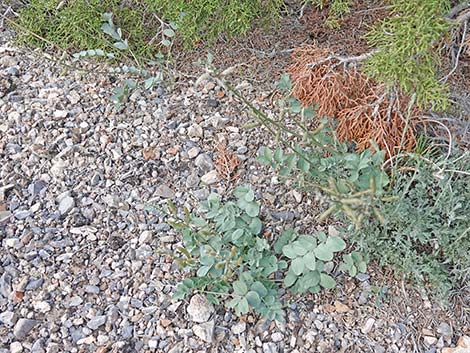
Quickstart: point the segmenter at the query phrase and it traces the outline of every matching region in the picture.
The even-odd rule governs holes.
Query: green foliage
[[[161,14],[162,18],[177,23],[180,29],[180,34],[186,45],[192,45],[202,40],[209,41],[216,39],[222,33],[231,36],[246,33],[251,27],[254,21],[258,19],[269,25],[277,16],[279,10],[283,3],[281,0],[269,0],[265,1],[259,0],[233,0],[229,1],[221,0],[144,0],[149,7],[150,11]]]
[[[318,292],[323,288],[330,289],[335,287],[336,281],[326,269],[332,270],[336,253],[345,250],[346,244],[341,238],[319,233],[315,236],[299,235],[293,230],[286,230],[272,246],[262,236],[262,223],[259,217],[260,207],[251,188],[242,186],[235,189],[233,193],[237,200],[223,203],[219,195],[211,194],[206,201],[201,204],[202,216],[191,215],[186,210],[184,219],[169,223],[182,232],[184,246],[177,248],[181,256],[175,260],[180,266],[193,272],[195,276],[186,278],[178,285],[174,295],[174,299],[181,299],[195,291],[203,292],[212,303],[219,303],[222,297],[226,306],[233,309],[238,316],[253,311],[270,319],[283,320],[283,314],[278,283],[274,279],[274,273],[283,274],[283,287],[293,293]],[[170,203],[170,211],[176,217],[176,209]]]
[[[438,297],[445,298],[451,289],[456,290],[467,285],[470,278],[470,202],[470,177],[464,173],[470,171],[470,156],[467,152],[450,160],[433,160],[431,164],[421,157],[409,161],[407,167],[414,171],[398,174],[387,192],[391,195],[399,195],[398,199],[392,203],[385,203],[377,205],[385,220],[382,225],[369,219],[362,229],[351,234],[353,240],[373,258],[378,260],[380,264],[389,266],[416,283],[429,286]]]
[[[192,277],[182,282],[177,288],[174,298],[181,298],[195,290],[206,292],[208,299],[215,303],[219,303],[219,298],[228,296],[232,299],[226,303],[228,307],[233,308],[237,314],[245,314],[251,309],[271,319],[282,319],[281,305],[278,296],[278,285],[269,278],[271,274],[286,267],[286,263],[277,259],[273,254],[267,241],[261,235],[262,223],[259,217],[260,207],[255,200],[254,192],[249,187],[238,187],[233,191],[237,201],[230,201],[223,204],[219,195],[215,194],[210,195],[206,201],[201,204],[202,217],[186,215],[185,220],[170,223],[177,229],[182,230],[184,247],[178,249],[182,256],[177,261],[182,267],[195,271],[196,277]]]
[[[76,0],[72,1],[48,0],[31,0],[28,5],[20,10],[18,37],[19,41],[29,45],[44,47],[50,42],[63,49],[79,50],[83,49],[100,48],[108,52],[113,52],[113,43],[105,33],[101,31],[102,24],[100,17],[102,13],[112,12],[119,26],[123,32],[123,36],[128,39],[132,50],[139,58],[150,58],[156,50],[148,45],[149,29],[145,25],[143,19],[144,15],[142,10],[139,6],[127,7],[120,6],[120,0]],[[120,54],[118,50],[114,52]]]
[[[290,148],[290,152],[285,152],[286,148],[279,147],[274,151],[266,147],[261,151],[258,159],[262,164],[270,165],[279,171],[280,176],[287,177],[294,175],[300,187],[314,189],[327,197],[326,201],[329,205],[328,210],[318,218],[322,220],[335,213],[342,211],[359,229],[364,218],[371,216],[381,219],[382,217],[376,206],[383,201],[384,188],[388,183],[389,179],[382,167],[385,154],[383,151],[375,153],[369,150],[359,153],[349,152],[346,144],[339,144],[334,137],[333,131],[326,127],[327,121],[323,121],[324,127],[317,129],[315,134],[308,133],[309,140],[316,143],[302,146],[297,144]]]
[[[131,66],[122,64],[118,67],[110,68],[110,73],[117,74],[122,74],[133,75],[139,79],[128,79],[123,80],[122,85],[115,88],[110,100],[115,103],[116,109],[119,109],[128,95],[140,85],[147,90],[163,81],[163,74],[162,65],[165,61],[163,56],[159,56],[157,61],[150,61],[146,64],[152,66],[159,65],[161,69],[151,75],[150,71],[141,67]],[[123,52],[129,52],[135,59],[136,64],[140,65],[140,63],[131,50],[127,39],[123,38],[123,33],[121,28],[116,26],[113,21],[113,13],[104,13],[101,17],[103,22],[101,29],[104,33],[113,39],[113,48]],[[115,54],[111,52],[106,52],[101,49],[89,49],[73,54],[74,60],[78,60],[86,58],[97,57],[115,58]],[[175,35],[174,30],[176,26],[166,28],[162,34],[162,44],[169,47],[172,45],[171,38]]]
[[[450,24],[444,17],[449,9],[449,1],[443,0],[393,0],[390,9],[390,15],[373,28],[366,36],[370,45],[379,50],[367,61],[366,70],[370,76],[393,87],[399,87],[408,95],[416,94],[418,104],[423,108],[443,109],[447,107],[448,103],[447,86],[438,80],[438,66],[439,60],[435,48],[442,37],[450,28]]]
[[[322,287],[328,289],[334,288],[336,284],[335,280],[325,270],[325,263],[333,260],[335,253],[344,250],[346,246],[345,242],[341,238],[332,236],[328,236],[324,233],[318,232],[315,237],[303,235],[299,236],[293,232],[289,242],[282,247],[282,254],[286,257],[291,260],[289,268],[283,282],[284,288],[290,288],[291,292],[296,294],[305,292],[316,293],[320,292]],[[281,236],[283,243],[285,241]]]

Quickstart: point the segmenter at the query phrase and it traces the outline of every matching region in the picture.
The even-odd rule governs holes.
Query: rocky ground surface
[[[172,89],[155,88],[149,92],[135,92],[122,111],[116,112],[108,98],[114,85],[108,74],[96,71],[91,75],[81,75],[40,54],[18,48],[8,42],[6,32],[0,32],[0,353],[117,352],[257,352],[262,353],[303,352],[426,352],[459,353],[470,352],[468,307],[455,312],[446,311],[405,285],[374,268],[357,280],[343,279],[334,293],[296,298],[286,305],[286,323],[271,322],[252,315],[239,318],[222,307],[212,307],[199,294],[182,301],[172,301],[171,296],[182,274],[168,256],[158,255],[157,250],[173,250],[180,241],[179,235],[171,229],[162,215],[146,206],[163,204],[169,199],[193,209],[212,191],[227,195],[236,184],[251,183],[262,203],[264,220],[278,226],[318,227],[314,220],[317,208],[307,196],[289,189],[268,169],[261,167],[255,160],[258,147],[272,143],[269,134],[261,129],[251,130],[242,128],[251,119],[245,108],[210,81],[194,87],[195,77],[179,77]],[[217,142],[225,145],[241,160],[235,182],[225,180],[217,173]],[[273,92],[262,92],[246,81],[243,92],[267,110],[275,109],[268,97]]]

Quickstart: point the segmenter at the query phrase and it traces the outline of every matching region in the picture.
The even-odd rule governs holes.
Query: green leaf
[[[314,249],[317,245],[316,240],[314,237],[305,235],[301,235],[298,239],[298,241],[301,245],[302,246],[309,251]]]
[[[116,40],[120,40],[121,38],[114,28],[114,26],[109,23],[105,23],[101,26],[101,30],[106,34],[107,34]]]
[[[325,245],[328,247],[329,251],[334,252],[338,252],[343,250],[346,248],[346,244],[344,240],[340,238],[335,236],[332,236],[328,238]]]
[[[274,153],[274,155],[273,157],[275,161],[279,163],[283,162],[283,149],[282,151],[281,147],[278,147]]]
[[[231,240],[234,242],[236,242],[239,238],[243,236],[244,232],[243,229],[238,229],[234,231],[231,236]]]
[[[260,211],[260,207],[258,203],[253,201],[252,202],[248,202],[245,208],[244,209],[247,214],[251,217],[256,217],[258,216]]]
[[[296,232],[292,229],[287,229],[287,230],[282,233],[282,234],[274,244],[273,249],[274,247],[275,253],[279,254],[282,253],[282,248],[292,240],[296,237]]]
[[[260,297],[263,297],[267,295],[268,291],[264,285],[261,282],[257,281],[251,285],[251,290],[252,290],[259,294]]]
[[[261,220],[257,217],[253,218],[249,226],[250,230],[253,233],[251,234],[257,235],[261,233],[262,228],[262,224]]]
[[[299,280],[302,284],[303,291],[313,286],[315,286],[319,284],[321,278],[320,273],[321,272],[314,270],[316,271],[311,271],[302,276]]]
[[[292,244],[292,246],[294,250],[298,257],[299,256],[304,256],[308,251],[308,249],[304,247],[302,243],[298,241],[294,241]]]
[[[163,32],[164,35],[170,37],[170,38],[175,36],[175,33],[173,29],[167,28],[169,29],[165,29]]]
[[[144,81],[144,87],[145,89],[149,89],[153,86],[155,82],[155,78],[154,77],[150,77]]]
[[[297,276],[293,273],[292,272],[288,272],[283,281],[284,287],[287,288],[291,287],[296,281],[297,280]]]
[[[357,264],[358,271],[361,273],[365,273],[367,270],[367,263],[364,261],[362,261]]]
[[[293,260],[291,264],[291,269],[294,274],[298,276],[301,275],[304,270],[305,266],[303,259],[304,258],[298,257]]]
[[[124,41],[117,42],[113,44],[113,46],[120,50],[127,50],[129,48],[128,43],[126,38]]]
[[[201,256],[199,260],[201,264],[205,266],[209,266],[209,267],[213,265],[215,261],[214,257],[209,255],[203,255],[205,256]]]
[[[248,288],[245,282],[244,282],[240,280],[236,280],[238,281],[234,281],[232,285],[233,287],[234,293],[238,295],[244,295],[248,292]]]
[[[320,244],[314,249],[314,253],[317,259],[324,261],[331,261],[333,258],[333,252],[331,252],[329,248],[325,245],[327,244]]]
[[[286,93],[288,93],[290,92],[292,88],[292,84],[290,78],[291,77],[287,74],[282,74],[280,80],[277,85],[278,88]]]
[[[292,244],[287,244],[289,245],[285,245],[282,249],[282,254],[288,258],[293,259],[297,257],[297,254]]]
[[[171,42],[171,41],[167,39],[163,39],[161,42],[162,45],[168,47],[170,47],[172,43]]]
[[[196,273],[198,277],[202,277],[206,276],[209,271],[210,270],[212,266],[201,266],[197,271],[197,273]]]
[[[336,285],[336,283],[334,279],[330,276],[324,273],[321,273],[320,278],[320,285],[325,288],[327,289],[331,289],[335,287]]]
[[[307,268],[312,271],[316,269],[316,261],[315,254],[312,252],[310,252],[303,256],[303,262],[306,268]]]
[[[248,299],[244,297],[240,299],[236,308],[238,312],[238,314],[245,314],[249,312],[249,304],[247,300]]]
[[[253,291],[249,291],[245,296],[246,300],[247,298],[248,304],[252,307],[258,307],[261,302],[261,300],[259,294],[255,291],[251,290]]]
[[[302,109],[302,105],[300,101],[298,99],[294,98],[288,98],[287,101],[289,105],[289,110],[293,113],[300,113]]]

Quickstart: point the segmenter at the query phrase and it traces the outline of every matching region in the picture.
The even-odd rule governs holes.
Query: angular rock
[[[210,321],[196,325],[193,326],[192,329],[195,335],[204,341],[208,343],[212,343],[214,331],[215,324],[214,320],[210,320]]]
[[[207,322],[214,311],[214,308],[212,304],[210,304],[204,296],[200,294],[197,294],[192,297],[188,306],[187,311],[190,316],[192,321],[199,323]]]
[[[15,325],[13,331],[14,336],[18,339],[21,340],[25,339],[29,333],[35,326],[39,324],[39,321],[30,319],[22,318],[20,318]]]
[[[69,213],[75,206],[75,199],[69,196],[66,196],[62,198],[59,203],[58,209],[61,215],[65,215]]]
[[[215,170],[213,170],[203,175],[201,178],[202,183],[206,184],[207,185],[211,185],[216,183],[220,181],[220,178],[217,171]]]
[[[87,322],[87,327],[91,329],[91,330],[95,330],[106,323],[107,319],[108,318],[104,315],[99,315],[101,316],[96,316],[91,319]]]
[[[155,195],[164,198],[171,198],[175,197],[175,194],[173,190],[168,186],[164,184],[163,184],[159,186],[158,186],[155,191]]]

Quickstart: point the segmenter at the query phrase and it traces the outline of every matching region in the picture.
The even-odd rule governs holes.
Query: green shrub
[[[16,28],[19,41],[28,45],[43,47],[48,45],[47,41],[51,42],[61,48],[74,50],[91,49],[99,48],[105,50],[113,50],[113,43],[101,30],[101,13],[114,13],[115,22],[123,31],[123,36],[131,43],[131,49],[140,57],[151,57],[156,50],[146,44],[153,34],[145,26],[142,9],[138,7],[120,7],[120,0],[77,0],[64,2],[63,6],[59,6],[61,0],[31,0],[29,4],[19,11],[20,15],[18,23],[21,27]],[[44,37],[45,41],[38,37]]]
[[[112,48],[112,44],[100,30],[101,24],[100,18],[102,13],[113,13],[116,23],[123,31],[124,37],[132,44],[131,49],[140,58],[151,58],[156,52],[156,46],[148,43],[160,31],[161,23],[153,15],[167,22],[175,22],[180,28],[179,34],[186,45],[190,46],[202,40],[207,41],[213,40],[222,33],[232,36],[245,33],[250,29],[256,19],[265,24],[271,23],[276,17],[283,2],[279,0],[239,0],[235,1],[215,0],[142,0],[128,5],[119,0],[77,0],[63,2],[59,0],[31,0],[27,6],[20,10],[19,25],[24,28],[18,30],[19,40],[25,44],[43,47],[47,45],[47,40],[64,49],[83,50],[98,48]]]
[[[429,285],[438,297],[445,297],[452,290],[457,290],[469,284],[470,275],[470,177],[457,171],[459,169],[467,174],[470,169],[470,156],[468,152],[445,162],[433,161],[431,165],[421,157],[408,163],[407,168],[414,171],[398,173],[387,193],[400,196],[395,202],[377,205],[386,222],[382,224],[368,219],[363,228],[352,232],[352,239],[373,258],[378,260],[381,265],[389,266],[420,285]]]
[[[449,0],[393,0],[390,9],[390,15],[376,25],[366,36],[370,45],[379,50],[367,61],[366,70],[370,76],[392,87],[399,87],[408,95],[416,94],[418,105],[422,108],[445,109],[448,104],[448,95],[446,85],[440,82],[438,69],[440,60],[436,47],[443,36],[450,28],[450,22],[445,19],[450,7]]]
[[[446,299],[452,291],[457,291],[467,286],[470,278],[470,169],[470,152],[454,149],[454,156],[450,153],[444,157],[437,155],[438,149],[420,147],[420,154],[405,154],[399,158],[399,163],[392,168],[384,159],[384,153],[380,151],[373,154],[368,150],[361,153],[350,152],[350,147],[338,143],[332,130],[325,128],[325,121],[314,131],[308,130],[303,123],[294,119],[288,127],[283,121],[271,118],[256,108],[237,91],[224,81],[223,75],[212,69],[211,74],[223,85],[252,109],[254,116],[282,141],[276,151],[266,148],[260,152],[259,161],[276,168],[281,176],[293,179],[302,188],[330,207],[318,220],[335,214],[349,227],[348,233],[351,241],[371,258],[378,260],[381,265],[388,266],[420,286],[426,286],[437,299]],[[353,274],[363,266],[361,257],[352,254],[345,257],[341,269]],[[291,113],[300,114],[303,120],[314,116],[312,109],[303,107],[296,99],[288,99],[288,108]],[[283,75],[279,87],[289,92],[291,81]],[[291,127],[293,122],[297,129]]]
[[[246,33],[251,27],[255,20],[260,19],[263,23],[267,24],[273,21],[277,16],[279,10],[283,2],[279,0],[233,0],[229,1],[223,0],[143,0],[149,7],[150,11],[161,15],[165,20],[177,23],[180,30],[180,34],[183,40],[186,45],[191,45],[200,41],[210,41],[215,39],[222,33],[231,36]]]
[[[178,219],[170,224],[183,233],[183,246],[177,248],[180,255],[176,260],[180,266],[196,275],[185,278],[178,286],[174,294],[174,299],[181,299],[195,291],[204,293],[211,302],[219,304],[221,300],[238,315],[253,311],[270,319],[283,320],[283,313],[280,296],[280,284],[292,293],[317,293],[323,288],[330,289],[335,287],[336,283],[331,273],[338,258],[337,253],[346,249],[346,243],[339,237],[319,232],[314,235],[299,235],[293,230],[287,230],[271,244],[263,235],[263,226],[260,216],[260,207],[251,188],[242,185],[234,190],[235,201],[222,202],[220,195],[212,194],[201,206],[201,212],[197,215],[191,215],[186,211],[185,219]],[[366,260],[358,253],[354,251],[351,255],[362,260],[357,263],[360,271],[366,271]],[[339,266],[343,271],[355,274],[350,263],[345,262]],[[170,204],[171,213],[176,217],[176,209]]]

